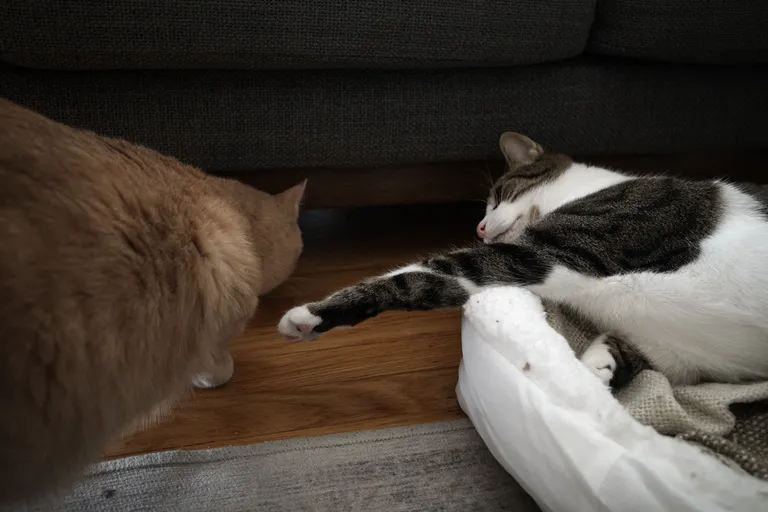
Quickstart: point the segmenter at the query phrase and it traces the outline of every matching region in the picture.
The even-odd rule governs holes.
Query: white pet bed
[[[463,355],[457,392],[461,405],[497,460],[526,488],[543,510],[555,512],[564,511],[643,511],[705,512],[710,511],[768,511],[768,484],[732,469],[685,442],[663,436],[633,419],[591,372],[579,362],[565,340],[547,324],[541,303],[536,296],[519,288],[495,288],[473,296],[465,307],[462,331]]]

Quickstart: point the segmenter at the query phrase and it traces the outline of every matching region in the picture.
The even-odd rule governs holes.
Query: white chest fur
[[[755,212],[755,201],[732,186],[721,184],[726,213],[714,233],[702,243],[700,256],[696,261],[675,272],[663,274],[644,272],[606,278],[590,278],[562,267],[556,267],[545,283],[528,288],[540,296],[570,304],[592,319],[603,329],[620,335],[645,354],[648,359],[674,382],[693,382],[702,377],[725,381],[753,378],[768,378],[768,223]]]

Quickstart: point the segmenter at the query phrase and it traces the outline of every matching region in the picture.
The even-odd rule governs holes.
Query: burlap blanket
[[[674,436],[695,444],[735,468],[739,468],[758,478],[768,480],[768,382],[744,384],[730,384],[708,383],[690,386],[673,386],[661,373],[650,370],[643,370],[627,386],[616,392],[617,399],[641,423],[651,426],[664,435]],[[565,307],[544,302],[548,323],[567,340],[579,357],[598,333],[593,326]]]

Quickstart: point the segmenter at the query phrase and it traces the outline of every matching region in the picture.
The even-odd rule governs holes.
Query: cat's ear
[[[510,168],[514,169],[522,166],[529,165],[539,158],[545,152],[540,145],[529,138],[521,134],[513,132],[504,132],[500,138],[500,148]]]
[[[299,211],[302,203],[307,182],[307,178],[300,183],[280,193],[275,196],[278,201],[290,214],[298,216]]]

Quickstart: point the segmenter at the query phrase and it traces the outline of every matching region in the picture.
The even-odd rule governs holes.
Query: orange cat
[[[0,503],[35,495],[68,484],[88,463],[98,460],[108,445],[134,424],[159,411],[191,387],[215,387],[229,381],[234,367],[227,346],[242,330],[257,306],[258,297],[284,281],[293,270],[303,246],[297,220],[304,183],[273,197],[235,181],[207,176],[197,169],[142,147],[65,126],[0,98]]]

